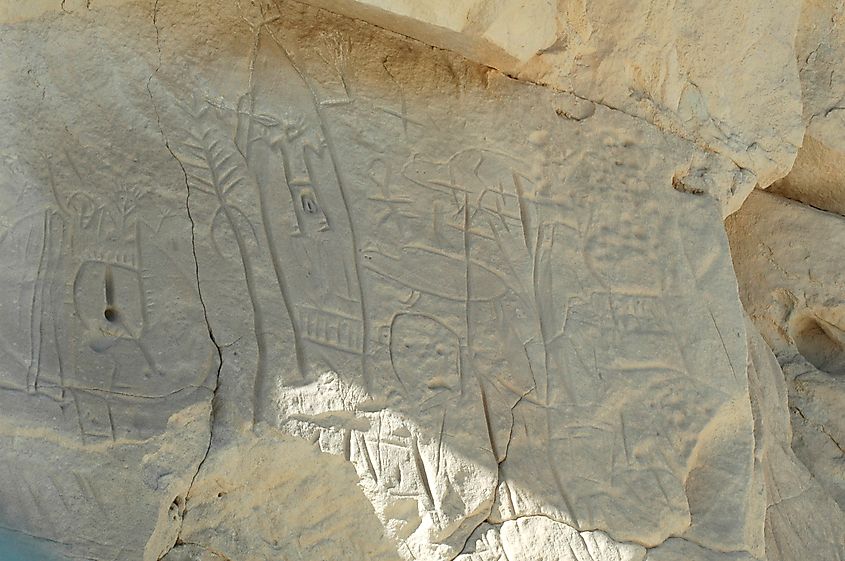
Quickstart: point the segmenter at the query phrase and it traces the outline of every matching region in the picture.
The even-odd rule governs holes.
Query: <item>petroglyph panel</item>
[[[138,164],[123,167],[124,154],[134,153],[168,163],[157,148],[146,154],[137,150],[138,137],[110,138],[93,145],[78,138],[97,129],[97,111],[89,107],[75,129],[56,131],[62,120],[46,106],[36,111],[43,128],[26,138],[12,132],[5,135],[6,147],[1,177],[4,200],[15,203],[3,205],[0,252],[2,284],[13,291],[3,300],[0,324],[0,399],[22,424],[52,418],[56,429],[95,438],[146,438],[162,430],[170,414],[194,402],[206,400],[214,384],[218,357],[204,324],[191,253],[190,224],[184,210],[179,211],[178,194],[161,187]],[[24,111],[30,99],[22,95],[6,111]],[[112,111],[141,121],[141,115],[130,114],[115,101]],[[32,59],[50,59],[51,54],[35,51]]]
[[[234,45],[215,35],[215,48],[231,57],[225,65],[200,49],[187,49],[179,39],[186,22],[177,6],[160,5],[162,64],[150,85],[169,145],[186,172],[200,283],[209,305],[209,322],[226,357],[237,349],[239,365],[227,413],[235,424],[267,423],[348,460],[402,557],[446,560],[462,552],[475,526],[541,514],[575,530],[604,529],[612,538],[653,545],[687,530],[708,499],[686,486],[690,473],[718,452],[723,427],[751,430],[745,378],[745,340],[716,200],[673,188],[673,177],[698,157],[695,148],[624,115],[599,107],[584,121],[561,118],[557,110],[583,102],[514,82],[444,53],[425,54],[410,42],[397,43],[370,28],[287,4],[268,3],[256,9],[222,11]],[[739,442],[736,470],[751,469],[753,443],[750,437]],[[745,528],[744,512],[736,508],[736,527]]]
[[[159,502],[170,502],[188,483],[207,445],[209,404],[220,360],[208,333],[199,296],[181,171],[164,146],[146,84],[152,60],[142,52],[154,50],[152,28],[140,25],[146,10],[127,8],[107,25],[91,13],[65,17],[49,13],[41,20],[3,27],[0,37],[0,289],[0,528],[24,540],[30,535],[46,551],[55,548],[56,558],[140,559],[158,521]],[[39,35],[51,38],[23,50],[20,45]]]
[[[292,2],[219,2],[211,8],[174,0],[161,0],[150,7],[130,4],[53,14],[19,25],[4,41],[2,62],[19,78],[2,110],[15,117],[32,112],[40,125],[27,136],[8,124],[1,180],[3,280],[13,298],[0,300],[0,401],[4,426],[46,430],[80,457],[92,446],[111,461],[88,466],[91,483],[57,480],[74,488],[68,512],[86,512],[96,494],[114,534],[137,532],[122,552],[74,541],[73,554],[105,558],[257,560],[282,555],[305,559],[499,559],[534,559],[542,543],[579,559],[638,559],[671,537],[712,552],[760,550],[763,518],[755,515],[754,442],[746,373],[746,331],[721,220],[724,202],[695,186],[709,182],[728,190],[744,170],[634,117],[544,88],[521,83],[447,53]],[[114,489],[117,466],[136,474],[144,534],[122,517],[111,516],[119,496],[97,491]],[[58,530],[24,519],[13,527],[61,542],[95,522],[92,514]],[[63,38],[65,49],[39,48],[17,61],[13,43],[45,30]],[[167,435],[190,433],[191,450],[179,451]],[[55,108],[94,96],[100,103],[76,102],[72,118]],[[25,499],[25,486],[9,488],[9,504]],[[94,94],[112,80],[121,96]],[[24,79],[36,67],[43,91]],[[35,478],[58,473],[43,461]],[[85,52],[109,52],[95,64]],[[362,531],[371,538],[346,547]],[[139,46],[124,46],[126,32]]]

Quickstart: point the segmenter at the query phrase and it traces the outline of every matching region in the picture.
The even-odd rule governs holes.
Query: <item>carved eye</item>
[[[319,212],[319,208],[316,201],[311,193],[303,193],[301,196],[301,204],[304,211],[310,214],[315,214]]]

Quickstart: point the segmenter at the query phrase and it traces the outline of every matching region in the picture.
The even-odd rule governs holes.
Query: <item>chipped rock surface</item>
[[[842,457],[832,446],[843,441],[841,262],[842,218],[752,188],[786,175],[803,132],[793,38],[800,24],[796,2],[777,2],[737,22],[714,6],[658,7],[625,31],[610,8],[567,6],[543,19],[539,11],[513,13],[514,35],[521,17],[545,23],[559,39],[562,23],[585,26],[540,59],[527,58],[516,78],[452,53],[350,18],[292,1],[191,2],[186,0],[66,2],[0,3],[0,287],[0,537],[32,543],[57,559],[172,561],[362,560],[489,561],[789,561],[845,559]],[[456,3],[478,26],[450,29],[470,42],[508,8]],[[744,27],[718,30],[719,37],[741,37],[745,50],[710,59],[703,52],[719,53],[708,17]],[[571,94],[532,81],[563,85],[526,70],[543,67],[572,79]],[[663,60],[672,70],[631,70],[644,60]],[[758,70],[748,79],[713,72],[741,72],[747,62]],[[756,63],[764,38],[772,64]],[[695,93],[675,79],[696,74]],[[415,3],[404,18],[422,18]]]

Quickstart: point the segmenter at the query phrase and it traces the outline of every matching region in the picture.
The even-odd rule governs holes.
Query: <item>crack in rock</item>
[[[191,226],[191,250],[193,258],[197,293],[203,313],[203,317],[210,341],[215,347],[218,359],[218,363],[210,403],[208,439],[205,450],[200,460],[187,488],[183,494],[179,516],[179,526],[174,544],[161,557],[163,558],[180,540],[185,513],[187,512],[189,496],[199,474],[210,453],[213,440],[213,433],[215,413],[215,404],[219,387],[219,381],[223,365],[223,355],[221,346],[216,339],[208,315],[208,309],[202,291],[199,273],[199,265],[196,248],[196,225],[191,212],[190,205],[191,190],[189,184],[188,175],[184,165],[172,149],[161,124],[161,118],[151,88],[151,82],[161,65],[161,50],[159,29],[157,24],[158,6],[159,0],[155,0],[153,8],[153,24],[156,34],[156,43],[159,59],[157,67],[147,80],[146,89],[151,101],[152,107],[156,117],[158,128],[166,149],[179,167],[183,176],[186,191],[185,204],[186,214]]]

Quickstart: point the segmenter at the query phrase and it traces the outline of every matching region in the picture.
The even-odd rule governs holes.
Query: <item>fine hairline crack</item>
[[[807,417],[800,408],[794,405],[790,405],[790,408],[794,410],[801,418],[805,422],[811,427],[825,435],[844,455],[845,453],[845,447],[841,444],[838,441],[822,423],[815,422]]]
[[[158,66],[153,71],[147,80],[146,87],[156,118],[158,128],[166,149],[181,170],[185,186],[185,205],[186,215],[191,225],[191,252],[193,258],[197,292],[202,310],[203,319],[208,333],[209,339],[214,346],[218,357],[218,363],[210,402],[208,439],[202,457],[198,463],[185,492],[181,507],[179,526],[173,543],[159,558],[163,558],[180,540],[189,495],[203,466],[209,455],[213,439],[213,430],[215,414],[215,405],[223,363],[223,355],[221,346],[216,339],[208,315],[208,309],[202,291],[199,274],[199,265],[196,248],[196,224],[192,215],[190,205],[190,199],[191,193],[187,171],[181,161],[171,148],[169,141],[161,125],[161,118],[151,88],[151,82],[161,65],[161,56],[160,35],[156,20],[159,0],[155,0],[153,12],[153,24],[156,35],[156,45],[159,56]]]
[[[214,411],[223,363],[222,348],[216,339],[208,317],[208,310],[202,292],[199,276],[199,267],[196,249],[196,242],[195,235],[196,225],[191,213],[189,202],[190,198],[190,190],[187,173],[182,163],[172,150],[161,126],[159,113],[153,99],[153,106],[158,123],[160,133],[164,141],[165,147],[181,169],[185,183],[186,192],[185,207],[187,216],[191,224],[191,251],[193,256],[197,291],[203,314],[203,317],[210,340],[214,346],[218,357],[218,364],[211,396],[208,439],[204,453],[199,463],[184,494],[184,500],[180,517],[180,527],[177,533],[176,540],[177,542],[181,533],[183,516],[187,508],[188,497],[203,465],[208,457],[213,439]],[[153,97],[148,84],[147,88],[151,98]]]

